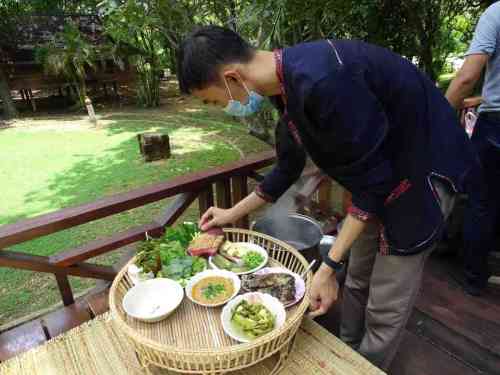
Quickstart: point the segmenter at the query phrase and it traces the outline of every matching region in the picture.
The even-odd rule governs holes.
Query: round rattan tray
[[[293,345],[293,341],[308,306],[312,272],[306,278],[306,294],[302,301],[293,307],[288,309],[286,322],[283,327],[277,329],[250,343],[239,344],[224,333],[220,317],[222,308],[208,308],[197,305],[185,298],[177,310],[168,318],[158,323],[144,323],[126,315],[122,307],[122,299],[132,284],[127,274],[128,263],[116,277],[110,290],[110,310],[115,323],[123,332],[135,349],[140,362],[149,373],[149,365],[156,366],[180,373],[203,374],[223,374],[239,369],[251,366],[271,356],[276,356],[276,365],[268,374],[274,374],[280,370]],[[300,253],[288,244],[261,233],[239,229],[228,228],[223,230],[227,239],[234,242],[250,242],[258,244],[269,252],[269,266],[281,266],[299,274],[307,269],[308,263]]]

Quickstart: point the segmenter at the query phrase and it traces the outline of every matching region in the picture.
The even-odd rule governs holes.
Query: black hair
[[[189,94],[195,89],[203,89],[212,84],[218,82],[218,69],[221,65],[238,62],[246,63],[252,59],[255,51],[253,47],[239,35],[235,32],[229,29],[218,26],[212,25],[199,28],[194,31],[183,40],[177,54],[177,73],[180,89],[182,93]]]

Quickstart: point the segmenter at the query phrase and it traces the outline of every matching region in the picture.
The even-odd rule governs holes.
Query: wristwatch
[[[321,256],[324,263],[331,268],[336,271],[340,271],[343,267],[344,265],[344,261],[338,262],[335,261],[329,257],[329,253],[330,249],[328,248],[323,248],[321,252]]]

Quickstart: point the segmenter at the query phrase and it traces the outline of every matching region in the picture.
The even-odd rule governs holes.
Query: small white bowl
[[[236,273],[225,270],[213,269],[203,271],[193,276],[189,281],[186,287],[186,294],[189,299],[193,302],[199,305],[209,307],[213,307],[220,306],[226,303],[233,298],[238,294],[241,287],[241,281]],[[233,294],[223,302],[216,304],[204,304],[200,302],[193,299],[192,292],[194,285],[204,278],[216,276],[227,278],[231,280],[233,284],[234,290]]]
[[[247,271],[241,272],[234,272],[238,275],[241,275],[253,273],[267,265],[269,258],[268,252],[262,247],[256,244],[247,242],[236,242],[235,244],[243,245],[249,249],[249,251],[253,251],[257,252],[263,256],[264,260],[261,264],[253,269]],[[208,260],[209,266],[213,269],[219,269],[212,261],[212,256],[210,256]]]
[[[146,322],[156,322],[164,319],[170,315],[181,303],[184,296],[184,291],[180,284],[174,280],[163,278],[157,278],[141,282],[133,287],[126,293],[122,302],[122,306],[126,313],[136,319]]]
[[[286,312],[282,303],[276,298],[268,294],[257,292],[253,292],[240,295],[230,301],[223,309],[221,315],[221,321],[225,333],[235,340],[241,342],[245,343],[265,337],[267,334],[255,339],[251,339],[240,330],[234,327],[234,325],[231,321],[232,315],[232,311],[243,299],[251,303],[262,303],[275,317],[275,326],[273,331],[283,326],[286,320]]]

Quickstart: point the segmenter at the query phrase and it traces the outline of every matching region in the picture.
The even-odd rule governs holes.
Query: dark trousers
[[[480,115],[475,127],[473,135],[471,139],[478,153],[482,169],[474,170],[469,176],[466,187],[468,196],[468,201],[465,213],[463,232],[464,239],[465,273],[468,282],[478,287],[483,287],[487,284],[489,273],[487,264],[488,254],[495,246],[496,228],[500,207],[500,119],[492,120]]]

